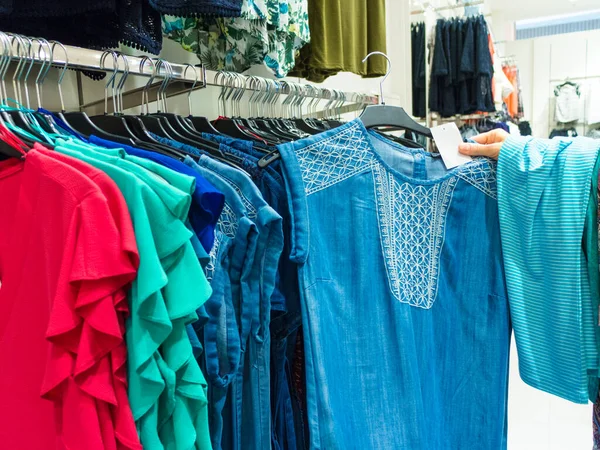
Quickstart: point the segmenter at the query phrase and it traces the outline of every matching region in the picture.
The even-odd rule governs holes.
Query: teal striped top
[[[543,140],[526,137],[509,137],[502,147],[498,164],[498,199],[502,244],[510,306],[518,353],[521,379],[531,386],[577,403],[588,403],[588,382],[598,377],[598,350],[595,339],[598,311],[594,311],[582,241],[593,171],[597,159],[600,142],[588,138]]]

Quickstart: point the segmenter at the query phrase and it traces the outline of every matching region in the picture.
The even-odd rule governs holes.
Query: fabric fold
[[[498,195],[502,245],[511,313],[515,333],[521,379],[533,387],[577,403],[587,403],[588,399],[595,401],[598,392],[588,392],[590,374],[597,379],[598,349],[596,342],[597,311],[592,306],[590,284],[582,243],[592,175],[600,147],[598,141],[586,138],[568,139],[538,140],[528,137],[509,137],[502,146],[498,164]]]

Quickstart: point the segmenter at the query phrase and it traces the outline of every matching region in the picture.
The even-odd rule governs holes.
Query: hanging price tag
[[[432,135],[436,145],[441,155],[447,170],[461,165],[472,160],[472,157],[459,153],[459,145],[463,143],[463,140],[459,130],[456,124],[454,122],[431,128]]]

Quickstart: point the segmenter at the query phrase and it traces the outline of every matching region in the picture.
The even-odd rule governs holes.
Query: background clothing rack
[[[434,8],[430,8],[435,12],[439,12],[457,9],[460,8],[474,7],[475,6],[484,5],[485,2],[482,0],[477,0],[475,1],[462,3],[458,3],[454,5],[450,5]],[[410,15],[423,14],[427,8],[425,8],[418,10],[413,10]]]
[[[172,70],[172,77],[165,94],[170,97],[189,92],[192,87],[196,90],[210,86],[225,87],[224,77],[216,71],[206,70],[202,67],[197,66],[195,71],[190,69],[188,64],[169,63]],[[65,52],[57,45],[53,51],[52,66],[61,69],[68,63],[68,68],[96,71],[114,72],[112,57],[105,57],[103,65],[101,61],[104,51],[95,50],[68,45],[64,45]],[[39,64],[48,63],[47,46],[40,47],[40,42],[34,39],[28,55],[24,55],[23,50],[19,51],[17,42],[13,42],[11,56],[12,60],[26,59]],[[378,96],[361,94],[356,92],[342,92],[348,102],[340,110],[345,113],[360,110],[366,105],[379,103]],[[153,70],[152,64],[147,63],[142,66],[142,57],[125,55],[128,62],[128,74],[146,77],[151,77]],[[133,108],[142,105],[142,91],[145,87],[138,87],[123,92],[123,109]],[[104,111],[104,98],[86,103],[83,97],[83,90],[79,89],[79,107],[81,111],[93,109]],[[157,76],[161,79],[148,87],[149,102],[156,101],[158,89],[161,85],[165,70],[164,65],[157,69]],[[313,85],[311,90],[305,90],[302,95],[308,98],[322,98],[327,101],[326,93],[331,92]],[[125,62],[119,57],[117,73],[125,73]],[[113,113],[113,104],[108,102],[109,113]],[[257,90],[250,87],[244,87],[244,90],[252,91]],[[284,94],[290,93],[284,90]]]
[[[436,121],[436,116],[430,110],[429,104],[430,90],[431,66],[431,59],[434,49],[433,39],[435,32],[432,37],[431,30],[435,28],[435,24],[425,20],[425,43],[426,47],[425,52],[425,109],[426,115],[424,119],[426,127],[432,127],[434,123],[440,124],[439,115]],[[468,8],[485,5],[485,0],[479,0],[460,2],[457,0],[457,4],[438,7],[431,7],[430,3],[427,7],[424,2],[419,2],[422,8],[418,10],[411,11],[411,15],[423,15],[428,11],[432,11],[436,13],[439,18],[447,18],[440,14],[442,11],[451,11],[464,8],[466,15],[466,9]],[[455,116],[452,121],[462,120],[460,116]],[[488,17],[492,15],[481,12],[479,13],[485,17]],[[486,20],[490,29],[491,29],[489,22]]]

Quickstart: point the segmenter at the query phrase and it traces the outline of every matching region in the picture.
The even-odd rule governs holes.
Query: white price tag
[[[463,140],[459,130],[456,124],[452,122],[446,124],[431,128],[433,138],[440,153],[447,170],[461,165],[472,160],[472,157],[459,153],[459,145],[463,143]]]

